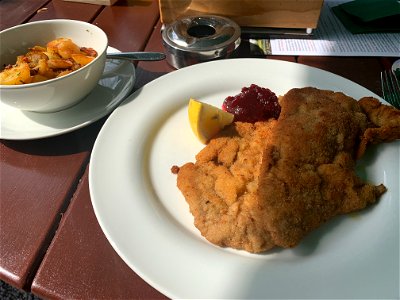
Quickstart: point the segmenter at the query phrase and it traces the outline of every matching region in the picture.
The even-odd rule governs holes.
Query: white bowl
[[[41,82],[19,85],[0,85],[0,96],[1,102],[19,109],[37,112],[52,112],[62,110],[72,106],[82,100],[95,87],[103,72],[105,64],[108,41],[106,34],[98,27],[89,23],[74,20],[61,19],[49,20],[33,22],[13,27],[0,32],[0,65],[2,69],[4,65],[15,64],[17,56],[28,52],[28,48],[37,45],[44,46],[50,41],[60,37],[69,38],[80,47],[85,47],[92,48],[97,51],[98,55],[91,63],[67,75],[57,78]]]

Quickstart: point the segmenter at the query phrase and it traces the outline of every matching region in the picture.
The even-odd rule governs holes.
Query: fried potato
[[[30,73],[30,68],[27,62],[21,62],[20,64],[7,68],[3,71],[0,74],[0,84],[3,85],[19,85],[29,83],[33,80],[32,79]]]
[[[4,70],[0,72],[0,85],[17,85],[48,80],[54,78],[63,76],[72,72],[86,65],[92,61],[97,57],[97,53],[94,49],[83,47],[81,48],[68,38],[58,38],[47,43],[46,47],[38,45],[32,46],[25,55],[18,56],[15,64],[6,66]]]

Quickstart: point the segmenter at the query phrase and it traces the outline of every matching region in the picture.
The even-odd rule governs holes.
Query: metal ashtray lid
[[[184,17],[172,23],[166,25],[162,32],[163,44],[166,50],[167,62],[176,68],[180,68],[197,63],[230,56],[240,44],[240,39],[241,31],[239,26],[233,21],[227,18],[213,15],[204,15],[200,16],[194,16]]]

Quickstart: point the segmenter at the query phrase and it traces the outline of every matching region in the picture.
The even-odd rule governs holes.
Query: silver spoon
[[[165,59],[165,54],[160,52],[122,52],[118,53],[107,53],[107,58],[114,59],[124,59],[134,61],[157,61]]]

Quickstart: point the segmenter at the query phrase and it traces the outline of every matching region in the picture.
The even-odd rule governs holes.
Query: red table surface
[[[61,136],[31,141],[0,141],[0,176],[0,278],[18,288],[27,290],[43,298],[60,299],[158,299],[166,297],[147,284],[125,264],[110,245],[97,222],[91,203],[88,184],[88,165],[93,144],[106,117],[91,125]],[[25,22],[56,18],[76,19],[94,23],[106,32],[111,46],[123,51],[162,51],[158,5],[156,0],[121,0],[112,6],[104,6],[55,0],[1,0],[0,5],[0,30]],[[381,95],[379,71],[388,67],[394,59],[380,58],[267,56],[266,59],[280,59],[304,64],[330,71],[354,81]],[[166,61],[154,62],[141,62],[137,64],[135,90],[148,82],[174,70]],[[252,57],[244,42],[239,51],[239,57]]]

